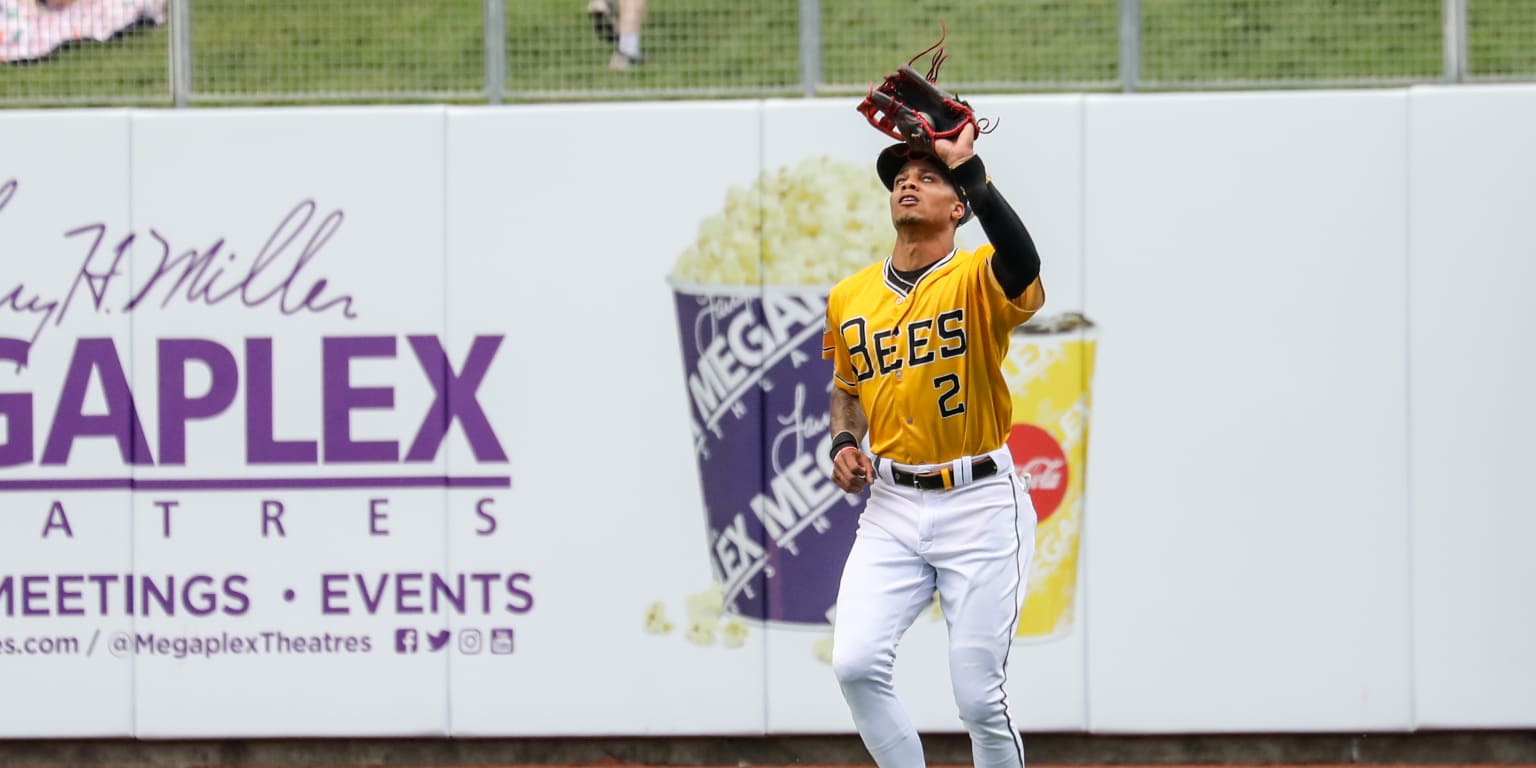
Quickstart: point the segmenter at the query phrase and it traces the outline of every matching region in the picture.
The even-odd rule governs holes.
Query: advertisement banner
[[[820,356],[827,292],[838,279],[889,254],[894,235],[872,157],[885,142],[832,105],[733,103],[504,109],[232,110],[5,120],[6,136],[43,143],[73,131],[99,149],[65,165],[34,161],[0,168],[0,237],[12,290],[0,313],[0,413],[5,414],[0,519],[0,736],[93,735],[149,738],[432,735],[487,736],[852,732],[829,662],[838,580],[864,501],[830,482],[829,364]],[[1049,584],[1059,622],[1014,654],[1015,669],[1041,666],[1020,706],[1045,727],[1082,727],[1080,638],[1071,633],[1075,555],[1066,554]],[[904,646],[902,687],[922,728],[956,730],[944,661],[942,615],[924,613]],[[1071,461],[1079,464],[1089,399],[1061,400],[1076,381],[1054,376],[1047,391],[1016,391]],[[605,151],[527,151],[556,119],[566,126],[559,143]],[[1081,519],[1081,475],[1068,470],[1060,521]],[[1070,134],[1077,106],[1063,101],[1034,116]],[[1000,146],[993,172],[1004,179],[1014,161]],[[1045,274],[1076,272],[1071,251]],[[1037,363],[1020,335],[1019,370]],[[680,124],[724,138],[700,144]],[[969,248],[985,239],[973,224],[961,234]],[[92,692],[82,718],[73,692]]]

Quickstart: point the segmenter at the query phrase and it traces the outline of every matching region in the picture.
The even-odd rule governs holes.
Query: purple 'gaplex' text
[[[192,338],[157,340],[158,463],[150,447],[122,362],[112,338],[79,338],[67,369],[41,458],[42,465],[66,465],[75,440],[85,437],[113,438],[125,465],[184,465],[187,459],[186,425],[190,420],[214,418],[232,406],[243,375],[232,351],[216,341]],[[318,464],[402,461],[398,440],[354,440],[350,431],[351,411],[362,409],[391,409],[394,405],[393,387],[359,387],[350,383],[350,362],[357,358],[395,358],[398,339],[392,336],[324,337],[322,341],[322,440],[281,440],[274,437],[274,367],[272,338],[244,339],[246,464]],[[406,338],[434,395],[403,458],[405,462],[433,462],[450,425],[457,419],[477,462],[506,462],[506,455],[478,400],[478,390],[504,337],[475,336],[463,366],[455,371],[438,336],[414,335]],[[5,442],[0,443],[0,467],[34,463],[35,454],[32,392],[0,392],[0,414],[7,426]],[[212,373],[208,392],[190,397],[186,384],[187,364],[196,361]],[[31,344],[25,340],[0,337],[0,360],[26,365]],[[87,413],[87,394],[93,381],[98,384],[107,404],[105,413]]]

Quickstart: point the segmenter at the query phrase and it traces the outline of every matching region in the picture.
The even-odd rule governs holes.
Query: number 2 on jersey
[[[948,418],[965,412],[966,408],[963,400],[957,401],[960,389],[960,382],[957,373],[949,373],[936,377],[933,381],[933,387],[940,392],[938,399],[939,410],[941,417]]]

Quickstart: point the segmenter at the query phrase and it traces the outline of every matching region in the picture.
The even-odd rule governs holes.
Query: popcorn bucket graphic
[[[1083,520],[1086,452],[1091,401],[1091,383],[1097,339],[1096,327],[1080,313],[1068,313],[1034,319],[1015,330],[1002,368],[1012,396],[1013,424],[1008,443],[1017,473],[1030,475],[1031,498],[1037,512],[1036,547],[1015,637],[1045,640],[1068,633],[1074,622],[1079,540]]]
[[[862,499],[842,493],[831,481],[829,398],[831,366],[820,356],[827,295],[835,281],[889,254],[894,242],[888,197],[871,164],[851,164],[824,157],[808,157],[791,166],[765,168],[750,185],[729,188],[722,211],[701,221],[697,241],[682,252],[669,280],[674,292],[697,465],[706,514],[708,553],[728,610],[744,617],[795,624],[829,625],[843,564],[853,541]]]
[[[835,602],[842,563],[853,542],[860,499],[843,493],[831,480],[829,417],[830,371],[820,357],[827,291],[823,288],[692,286],[673,283],[697,463],[707,520],[709,553],[716,578],[722,583],[726,608],[745,617],[777,622],[825,624]]]

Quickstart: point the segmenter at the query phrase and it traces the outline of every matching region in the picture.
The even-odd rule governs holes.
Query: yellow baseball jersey
[[[869,448],[878,456],[906,464],[932,464],[989,452],[1004,445],[1011,427],[1011,397],[1000,370],[1012,330],[1033,315],[1044,303],[1044,289],[1038,277],[1017,299],[1009,300],[991,270],[992,245],[985,245],[975,251],[953,250],[912,284],[904,281],[891,266],[890,259],[871,265],[836,284],[829,295],[822,356],[834,362],[834,385],[858,397],[869,421]]]

